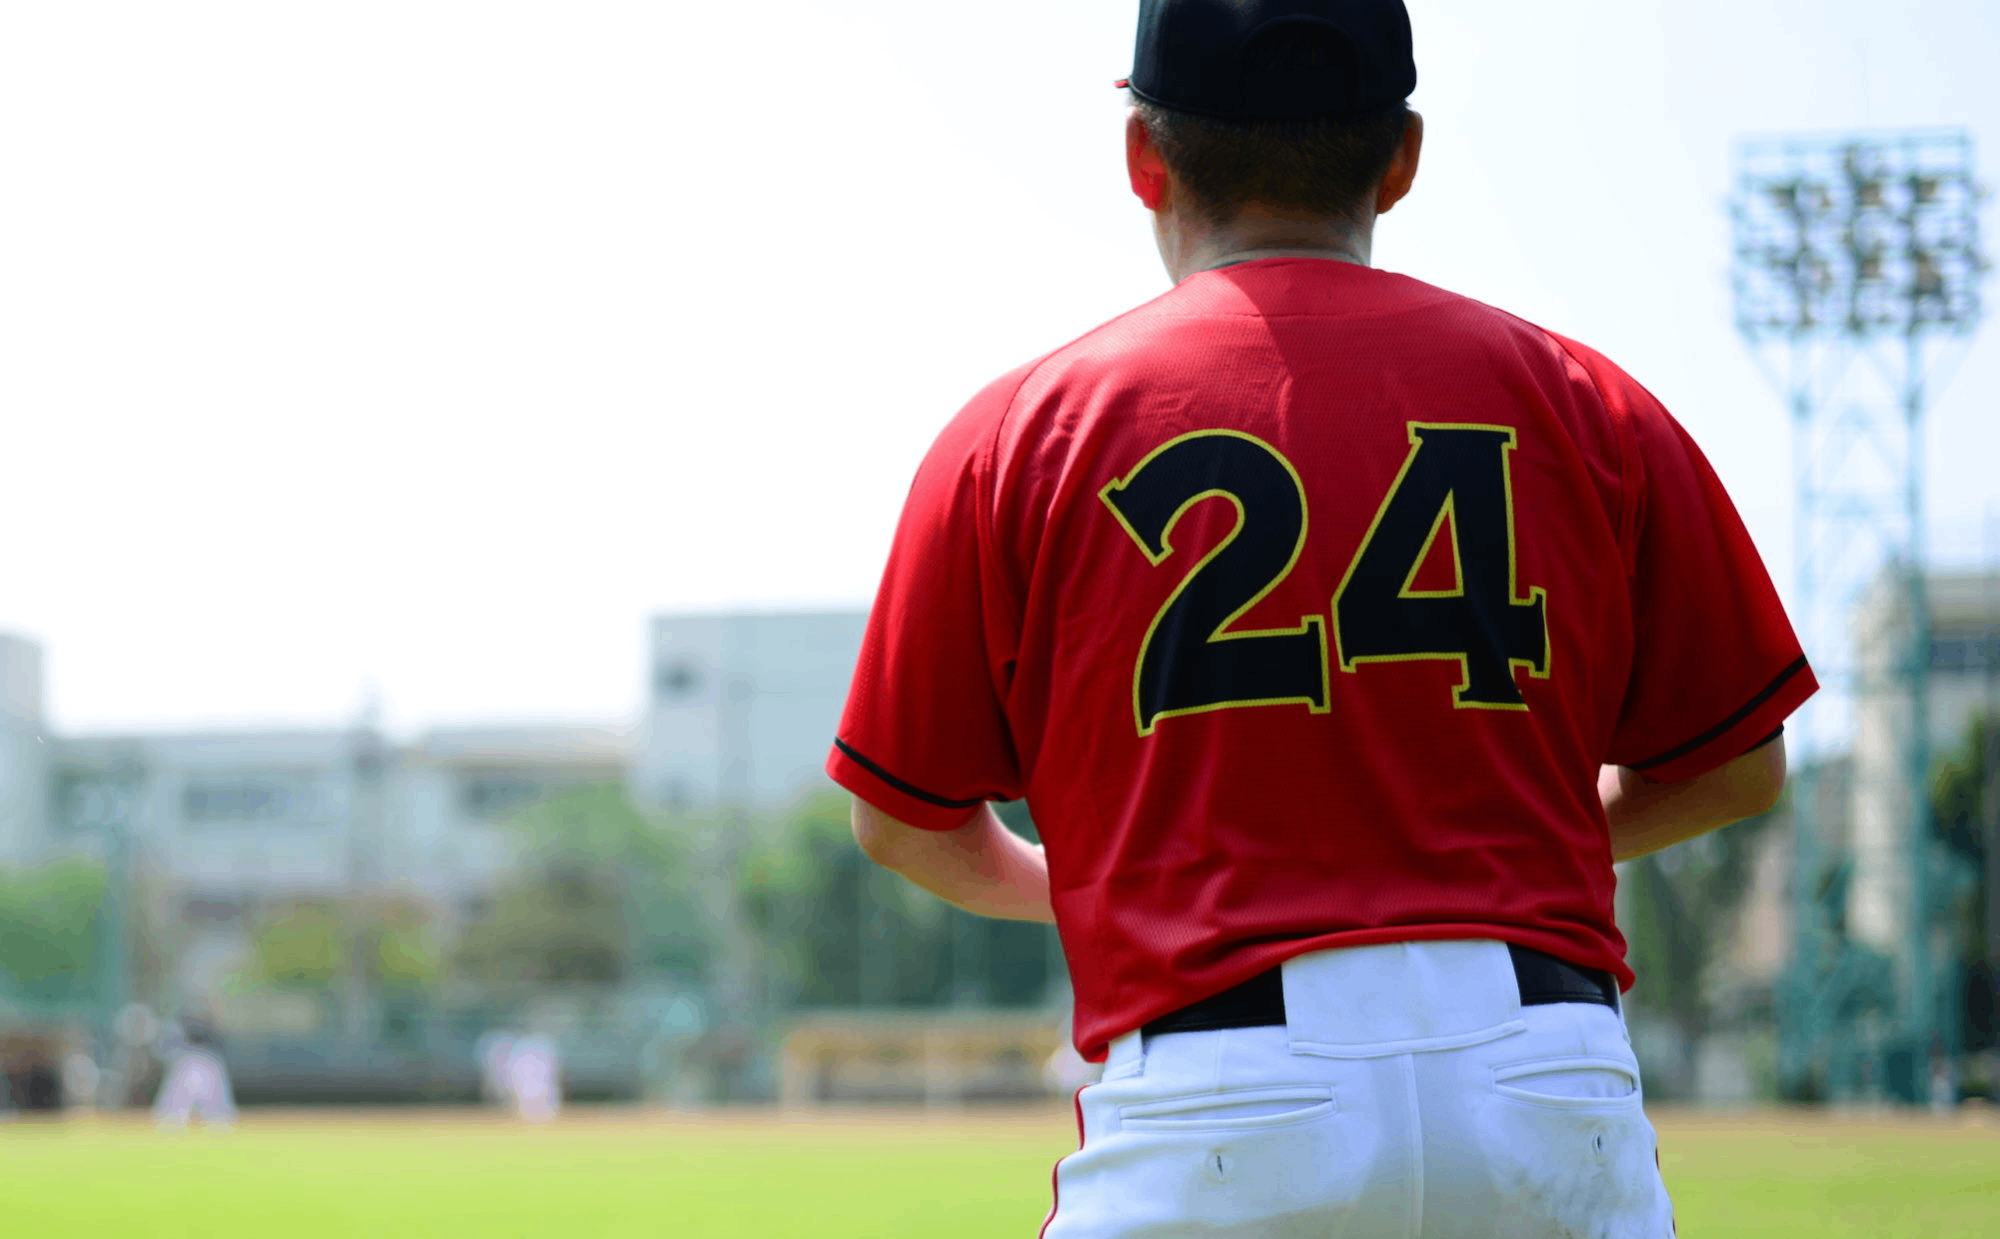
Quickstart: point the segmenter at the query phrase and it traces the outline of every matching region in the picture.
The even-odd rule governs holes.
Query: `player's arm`
[[[1051,923],[1055,920],[1050,900],[1048,871],[1043,849],[1010,831],[985,803],[973,809],[961,824],[948,830],[927,830],[903,823],[857,796],[853,799],[852,824],[855,839],[868,858],[954,905],[990,917]]]
[[[1654,782],[1628,767],[1604,766],[1600,772],[1599,793],[1609,822],[1614,862],[1625,862],[1769,810],[1777,804],[1786,776],[1786,751],[1781,734],[1728,763],[1693,778],[1675,782]]]
[[[1617,514],[1633,619],[1631,660],[1618,718],[1600,755],[1599,794],[1609,825],[1614,860],[1632,860],[1774,807],[1785,779],[1784,722],[1819,686],[1761,558],[1726,489],[1694,441],[1650,393],[1598,354],[1564,340],[1562,350],[1588,381],[1588,399],[1599,400],[1620,440],[1622,486]]]

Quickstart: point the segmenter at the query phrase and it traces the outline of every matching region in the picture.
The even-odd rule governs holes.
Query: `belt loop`
[[[1118,1076],[1135,1075],[1142,1073],[1144,1055],[1143,1034],[1141,1030],[1135,1030],[1111,1041],[1103,1069],[1103,1078],[1108,1079]]]
[[[1487,940],[1414,940],[1306,953],[1284,962],[1282,974],[1288,1034],[1293,1052],[1333,1058],[1370,1058],[1464,1047],[1522,1031],[1520,994],[1504,943]]]

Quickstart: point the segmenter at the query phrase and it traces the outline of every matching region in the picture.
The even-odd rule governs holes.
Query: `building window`
[[[1975,634],[1934,637],[1931,643],[1930,662],[1932,670],[1984,673],[2000,662],[2000,634]]]
[[[320,806],[315,782],[300,776],[271,775],[190,778],[183,788],[182,807],[184,819],[193,824],[254,824],[315,817]]]
[[[53,819],[61,828],[72,830],[89,830],[117,826],[128,826],[138,799],[138,789],[136,781],[92,773],[59,773],[52,782]]]
[[[467,776],[461,784],[460,797],[461,811],[469,818],[485,821],[497,819],[544,798],[547,790],[542,781],[519,773],[503,772],[488,772]]]
[[[665,701],[681,701],[695,696],[702,688],[703,678],[700,668],[687,660],[677,660],[658,668],[655,677],[655,694]]]
[[[236,901],[218,898],[190,897],[182,904],[182,922],[191,925],[229,926],[241,922],[245,916],[245,908]]]

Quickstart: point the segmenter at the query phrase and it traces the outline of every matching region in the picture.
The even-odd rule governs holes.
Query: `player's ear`
[[[1148,210],[1157,212],[1163,209],[1168,199],[1169,176],[1164,161],[1136,109],[1128,114],[1126,129],[1126,150],[1129,181],[1133,192]]]
[[[1408,194],[1416,176],[1420,159],[1424,128],[1422,115],[1412,110],[1409,114],[1401,141],[1378,191],[1375,210],[1378,215],[1389,211]]]

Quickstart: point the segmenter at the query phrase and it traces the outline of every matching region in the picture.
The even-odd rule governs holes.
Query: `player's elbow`
[[[1754,817],[1771,811],[1779,803],[1787,776],[1787,760],[1784,739],[1781,735],[1736,759],[1729,768],[1732,803],[1740,818]]]
[[[852,833],[858,847],[870,860],[883,867],[893,869],[897,868],[910,835],[915,830],[857,797],[853,801],[851,816]]]

